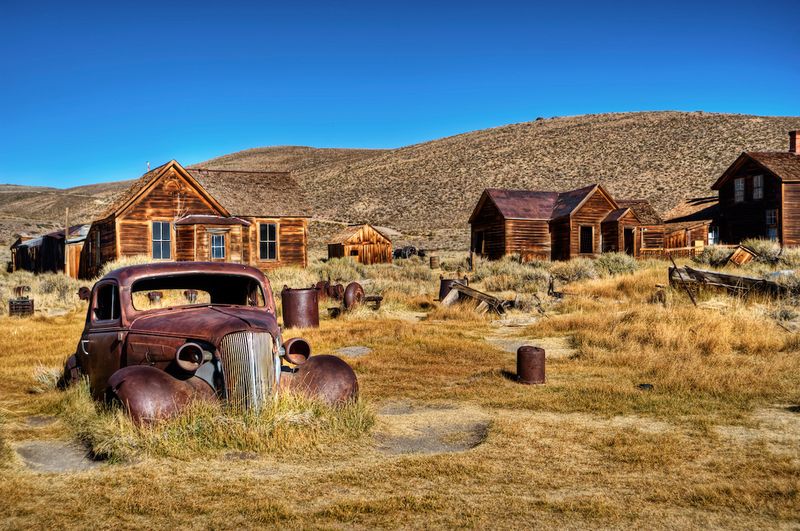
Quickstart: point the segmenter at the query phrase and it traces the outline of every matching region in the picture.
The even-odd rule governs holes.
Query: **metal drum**
[[[466,276],[462,279],[446,279],[442,276],[440,276],[439,301],[442,301],[447,295],[450,291],[453,284],[461,284],[468,287],[469,283],[468,279]]]
[[[281,299],[284,328],[291,328],[297,327],[301,328],[319,328],[319,320],[318,292],[316,288],[291,289],[285,286],[281,292]]]
[[[430,269],[439,269],[440,265],[440,260],[439,256],[435,255],[431,255],[429,261],[430,259]]]
[[[521,346],[517,351],[517,374],[519,382],[525,384],[545,384],[545,350],[541,348],[532,346]]]

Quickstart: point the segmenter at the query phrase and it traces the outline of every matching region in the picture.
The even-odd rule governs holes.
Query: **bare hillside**
[[[710,185],[742,150],[787,150],[787,130],[800,128],[800,117],[764,117],[696,112],[647,112],[593,115],[546,119],[478,131],[406,147],[294,168],[296,177],[307,187],[316,218],[349,222],[366,221],[399,229],[408,234],[432,240],[435,245],[465,245],[467,218],[483,188],[504,187],[562,190],[597,181],[606,186],[617,198],[648,198],[662,213],[687,197],[710,195]],[[256,154],[269,150],[247,150],[222,158],[229,167],[264,170],[269,169]],[[199,165],[219,164],[220,158]]]
[[[333,165],[340,167],[369,159],[387,151],[385,150],[318,148],[299,146],[276,146],[249,149],[209,160],[192,166],[219,170],[286,171],[307,172]]]

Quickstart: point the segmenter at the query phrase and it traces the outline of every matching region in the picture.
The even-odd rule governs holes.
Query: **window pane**
[[[263,242],[267,240],[268,228],[269,227],[265,224],[260,224],[259,227],[259,240]]]
[[[270,242],[268,243],[269,249],[268,254],[268,258],[272,260],[276,259],[276,243],[274,242]]]
[[[171,236],[170,223],[168,222],[162,222],[162,228],[161,232],[162,236],[162,240],[169,242],[171,240]]]
[[[161,243],[161,255],[162,259],[170,259],[171,257],[171,251],[169,241],[166,241]]]
[[[161,226],[160,222],[154,222],[152,223],[153,235],[153,240],[156,241],[161,239]]]
[[[271,241],[276,241],[276,225],[274,224],[269,224],[268,227],[269,227],[268,240]]]
[[[260,243],[259,248],[259,258],[263,260],[268,258],[268,246],[267,242],[262,240]]]
[[[152,251],[154,260],[155,259],[160,259],[161,257],[161,249],[160,242],[158,242],[154,241],[152,247],[153,247],[153,251]]]

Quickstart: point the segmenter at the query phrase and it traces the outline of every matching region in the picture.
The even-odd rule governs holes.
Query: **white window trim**
[[[226,257],[226,246],[225,233],[211,233],[210,236],[211,242],[210,240],[211,260],[224,260]],[[222,255],[220,256],[215,256],[214,253],[215,248],[220,249],[221,247]],[[214,244],[215,238],[222,238],[221,246]]]
[[[172,261],[174,254],[173,243],[174,245],[173,228],[173,223],[169,220],[152,219],[150,225],[150,239],[151,243],[150,248],[150,254],[152,259],[155,260]],[[167,258],[163,258],[163,245],[161,245],[162,255],[159,259],[155,257],[153,251],[153,246],[156,241],[161,242],[169,241],[169,252],[170,256]],[[159,240],[155,240],[153,231],[155,222],[161,224],[161,237]],[[168,227],[169,240],[163,240],[163,224],[166,223]]]
[[[280,239],[280,225],[278,221],[271,221],[265,220],[263,221],[259,221],[257,225],[257,252],[258,260],[262,262],[275,262],[279,260],[280,256],[280,247],[279,243]],[[275,225],[275,237],[274,241],[275,247],[275,258],[262,258],[261,253],[261,246],[262,242],[270,242],[273,240],[262,240],[261,235],[261,227],[265,225]]]

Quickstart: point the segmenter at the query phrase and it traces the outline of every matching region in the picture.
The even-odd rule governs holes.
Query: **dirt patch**
[[[368,355],[372,352],[371,348],[364,346],[350,346],[346,347],[343,347],[336,350],[336,354],[345,357],[356,358]]]
[[[755,428],[740,426],[720,426],[716,429],[722,436],[732,440],[746,443],[757,442],[764,442],[769,450],[775,453],[790,455],[794,457],[800,456],[800,415],[796,411],[797,405],[780,404],[771,407],[759,409],[754,412],[751,418],[759,424]]]
[[[25,421],[28,427],[32,427],[36,428],[48,426],[52,424],[56,421],[56,417],[52,416],[38,415],[34,415],[26,418]]]
[[[539,347],[545,349],[546,358],[553,359],[562,359],[569,358],[577,354],[577,351],[571,346],[569,337],[527,338],[518,338],[498,336],[488,336],[483,339],[489,343],[507,352],[516,353],[518,348],[524,345],[530,345]]]
[[[16,447],[16,451],[28,468],[38,472],[53,472],[57,473],[87,470],[99,466],[100,462],[91,459],[87,450],[79,445],[66,441],[27,441],[19,443]]]
[[[486,439],[490,425],[490,416],[475,408],[464,408],[451,406],[435,407],[420,407],[407,402],[386,404],[379,415],[379,428],[375,437],[379,450],[386,454],[427,454],[466,451],[479,445]]]

